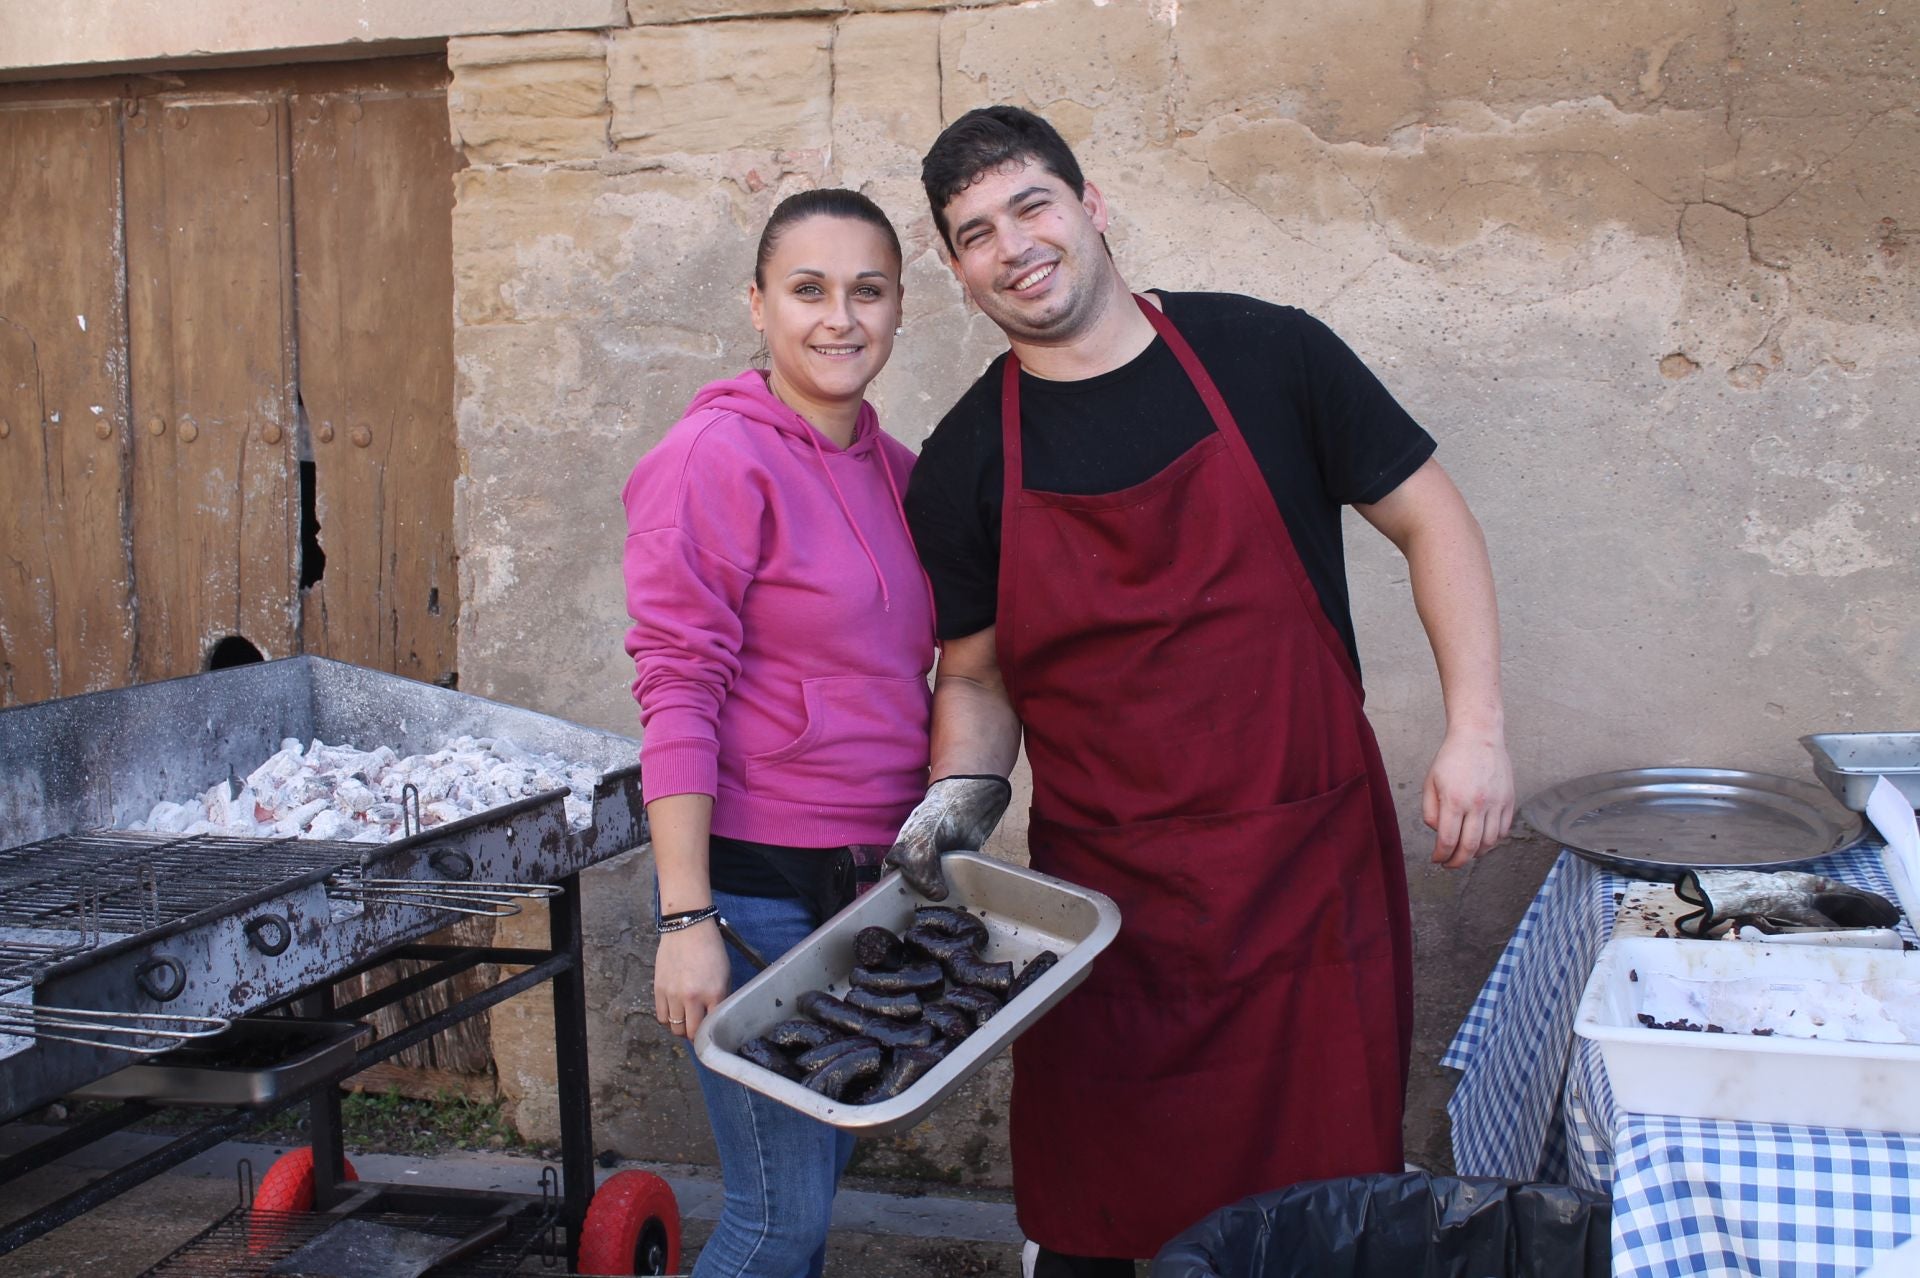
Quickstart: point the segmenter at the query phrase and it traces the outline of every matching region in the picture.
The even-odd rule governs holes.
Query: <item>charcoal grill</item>
[[[592,1185],[577,873],[645,840],[636,741],[503,704],[317,657],[298,657],[0,711],[0,1122],[17,1118],[143,1058],[218,1033],[235,1018],[271,1011],[352,1020],[485,963],[514,966],[517,974],[358,1052],[349,1074],[385,1059],[520,991],[553,981],[564,1187],[559,1214],[572,1249]],[[145,816],[157,802],[196,793],[257,767],[287,738],[390,746],[402,755],[427,753],[460,735],[498,738],[598,770],[588,825],[572,825],[560,789],[377,844],[138,833],[117,829]],[[243,1129],[272,1110],[241,1110],[215,1117],[195,1133],[0,1231],[0,1254]],[[500,914],[550,896],[551,950],[423,945],[418,939],[465,914]],[[1,1184],[137,1119],[151,1107],[134,1101],[0,1162]],[[338,1076],[296,1099],[312,1099],[318,1207],[339,1198]],[[336,1008],[334,984],[396,958],[426,959],[433,966]]]

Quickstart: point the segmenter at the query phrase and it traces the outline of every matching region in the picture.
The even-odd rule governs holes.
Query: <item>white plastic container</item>
[[[1920,1133],[1920,1045],[1870,1043],[1651,1028],[1640,1023],[1642,979],[1653,972],[1693,980],[1763,982],[1774,986],[1777,998],[1791,1000],[1795,984],[1814,980],[1857,985],[1880,981],[1891,996],[1920,998],[1920,955],[1850,947],[1783,946],[1653,938],[1612,940],[1602,949],[1578,1008],[1574,1032],[1599,1044],[1618,1108],[1631,1112]]]

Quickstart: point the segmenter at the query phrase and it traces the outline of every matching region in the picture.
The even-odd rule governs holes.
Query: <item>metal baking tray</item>
[[[359,1022],[318,1021],[281,1017],[237,1018],[230,1030],[212,1039],[168,1053],[101,1078],[72,1093],[76,1098],[92,1100],[141,1100],[162,1105],[237,1107],[259,1107],[281,1101],[350,1068],[369,1027]]]
[[[1811,756],[1817,778],[1849,809],[1863,812],[1877,777],[1885,775],[1900,791],[1909,804],[1920,810],[1920,732],[1848,732],[1805,735],[1798,739]]]
[[[943,904],[976,913],[988,928],[985,956],[991,961],[1013,961],[1017,968],[1044,949],[1056,951],[1061,960],[960,1044],[932,1070],[895,1099],[864,1105],[835,1101],[736,1056],[736,1047],[797,1013],[796,999],[810,989],[842,994],[847,990],[854,936],[869,925],[904,931],[916,907],[929,903],[894,872],[729,997],[704,1020],[695,1038],[696,1053],[710,1069],[831,1125],[869,1136],[904,1130],[917,1122],[1090,974],[1092,961],[1116,936],[1121,922],[1117,906],[1103,894],[964,850],[944,855],[942,865],[951,894]]]
[[[1522,818],[1535,829],[1590,860],[1628,875],[1675,881],[1684,870],[1711,868],[1756,869],[1792,865],[1856,845],[1867,836],[1862,817],[1843,808],[1821,787],[1802,780],[1740,770],[1662,766],[1597,774],[1569,781],[1532,796],[1521,807]]]

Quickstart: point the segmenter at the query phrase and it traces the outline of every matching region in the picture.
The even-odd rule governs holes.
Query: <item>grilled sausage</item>
[[[799,1079],[802,1075],[801,1070],[765,1036],[748,1039],[739,1046],[737,1054],[754,1064],[789,1079]]]
[[[864,988],[855,988],[850,990],[845,1001],[849,1005],[875,1017],[904,1022],[918,1020],[922,1012],[922,1001],[915,993],[889,994],[880,994]]]
[[[947,992],[943,1001],[964,1011],[974,1022],[977,1028],[1002,1007],[1000,1000],[989,991],[976,987],[960,987]]]
[[[951,936],[922,927],[914,927],[903,935],[903,940],[908,950],[920,954],[944,964],[955,956],[977,954],[977,943],[966,938]]]
[[[914,994],[937,991],[943,982],[943,973],[939,963],[926,961],[903,966],[893,970],[880,970],[856,965],[849,977],[852,985],[883,995]]]
[[[913,927],[946,936],[967,939],[977,946],[986,943],[987,926],[978,918],[964,911],[952,907],[934,906],[922,906],[915,909]]]
[[[871,1088],[861,1099],[861,1103],[870,1103],[899,1096],[938,1063],[942,1054],[927,1048],[909,1048],[896,1051],[890,1062]]]
[[[878,1074],[883,1067],[883,1052],[878,1044],[869,1042],[842,1054],[813,1072],[805,1084],[811,1089],[832,1099],[841,1099],[856,1080]]]
[[[789,1052],[809,1050],[835,1040],[840,1036],[837,1032],[817,1022],[801,1018],[792,1018],[779,1023],[764,1036],[776,1047]]]
[[[1019,973],[1006,993],[1007,1000],[1011,1001],[1037,980],[1040,976],[1057,964],[1059,957],[1055,951],[1043,950],[1032,958]]]
[[[800,1011],[824,1025],[848,1034],[858,1034],[863,1031],[867,1018],[866,1014],[831,995],[821,991],[806,991],[795,1000]]]
[[[919,1021],[909,1023],[893,1021],[877,1016],[868,1022],[866,1036],[888,1048],[922,1048],[932,1045],[938,1033],[932,1025]]]
[[[795,1064],[810,1075],[850,1052],[869,1046],[879,1046],[875,1040],[862,1036],[838,1038],[803,1053],[795,1059]]]
[[[944,960],[942,965],[954,984],[986,990],[1003,998],[1012,985],[1014,973],[1012,962],[989,962],[972,952],[955,954]]]
[[[888,929],[876,926],[862,929],[856,936],[854,942],[854,960],[857,968],[877,970],[891,970],[900,966],[905,960],[905,952],[900,938]]]
[[[931,1025],[944,1039],[957,1042],[971,1034],[975,1028],[973,1018],[962,1009],[944,1001],[926,1004],[922,1013],[924,1023]]]

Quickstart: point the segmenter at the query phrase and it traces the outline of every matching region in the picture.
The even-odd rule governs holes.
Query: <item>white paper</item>
[[[1887,842],[1887,856],[1897,861],[1910,889],[1920,889],[1920,825],[1916,821],[1914,809],[1895,785],[1884,776],[1879,776],[1868,798],[1865,814]],[[1902,900],[1912,924],[1920,927],[1920,917],[1914,917],[1914,902]]]

